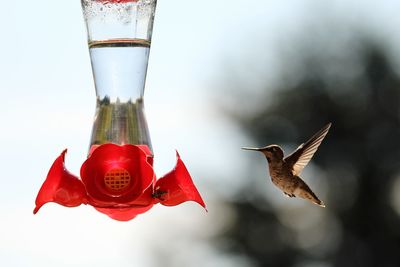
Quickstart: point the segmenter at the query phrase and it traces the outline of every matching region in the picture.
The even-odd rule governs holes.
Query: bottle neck
[[[95,118],[93,126],[92,135],[90,143],[90,147],[107,143],[113,143],[121,145],[127,144],[142,145],[146,145],[151,151],[152,149],[151,142],[144,110],[144,106],[143,99],[139,99],[134,102],[129,101],[127,102],[121,102],[118,98],[116,102],[111,102],[109,98],[105,97],[105,98],[97,100],[97,104]]]

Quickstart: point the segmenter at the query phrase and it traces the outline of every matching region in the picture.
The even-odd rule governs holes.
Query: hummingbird
[[[328,132],[332,123],[328,123],[306,142],[301,144],[293,153],[285,157],[283,149],[279,146],[275,144],[259,148],[242,147],[242,149],[247,150],[258,151],[264,154],[268,162],[270,175],[272,181],[278,188],[282,190],[285,195],[289,197],[299,197],[310,201],[322,207],[325,207],[324,203],[318,198],[310,188],[299,176],[301,172],[311,159]]]

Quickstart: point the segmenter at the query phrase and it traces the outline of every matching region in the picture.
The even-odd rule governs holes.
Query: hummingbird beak
[[[244,150],[256,151],[260,151],[263,149],[259,148],[255,148],[245,147],[240,148]]]

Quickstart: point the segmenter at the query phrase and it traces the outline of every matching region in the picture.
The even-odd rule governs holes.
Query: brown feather
[[[327,134],[331,126],[331,122],[325,126],[313,136],[305,143],[301,144],[293,153],[287,156],[284,160],[289,167],[291,168],[293,175],[299,175],[304,168],[312,158],[314,154],[317,150],[319,146]]]

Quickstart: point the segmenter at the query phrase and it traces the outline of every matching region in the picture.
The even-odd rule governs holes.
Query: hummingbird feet
[[[293,194],[291,194],[284,192],[283,192],[285,196],[289,197],[293,198],[291,197],[297,197]]]

